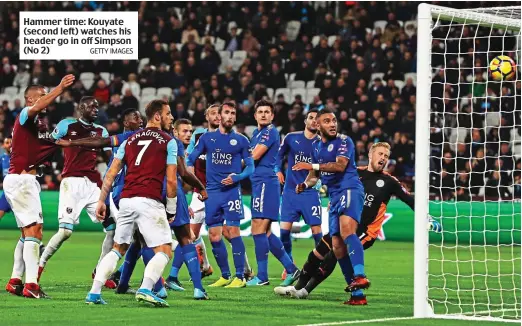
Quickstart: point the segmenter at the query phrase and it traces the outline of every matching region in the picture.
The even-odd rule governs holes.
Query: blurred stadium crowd
[[[304,128],[303,115],[311,108],[329,108],[338,113],[339,131],[352,137],[356,146],[358,165],[366,164],[368,148],[376,141],[389,141],[393,148],[388,169],[411,189],[413,184],[416,106],[416,15],[418,2],[294,2],[128,2],[64,2],[0,2],[0,58],[2,62],[0,73],[0,132],[2,137],[10,134],[14,120],[23,107],[23,89],[32,82],[55,87],[65,73],[75,73],[78,81],[56,103],[48,108],[47,121],[51,129],[64,117],[74,116],[76,103],[84,95],[94,95],[101,104],[100,121],[112,135],[121,131],[120,116],[126,108],[142,109],[153,98],[167,98],[176,118],[190,118],[195,126],[205,126],[204,111],[208,104],[232,100],[239,105],[237,129],[249,137],[255,127],[252,109],[255,102],[264,97],[272,99],[276,106],[275,124],[283,135]],[[487,33],[472,26],[463,27],[459,25],[435,37],[456,39],[433,42],[433,66],[447,65],[435,73],[432,89],[433,124],[432,133],[432,194],[443,198],[468,200],[473,195],[501,198],[520,197],[520,82],[504,83],[501,88],[483,78],[495,49],[516,56],[505,49],[515,49],[514,38],[494,38],[495,42],[488,44]],[[139,61],[42,61],[20,62],[18,50],[18,12],[23,10],[42,11],[77,11],[86,10],[123,11],[139,11]],[[45,189],[55,189],[59,186],[62,158],[58,154],[49,173],[41,181]],[[454,8],[505,6],[510,2],[455,2],[436,2]],[[507,100],[495,101],[500,94],[508,96]],[[447,52],[460,52],[462,56],[450,56]],[[449,141],[462,144],[448,147]],[[486,51],[475,56],[474,52]],[[487,187],[495,184],[503,187]]]

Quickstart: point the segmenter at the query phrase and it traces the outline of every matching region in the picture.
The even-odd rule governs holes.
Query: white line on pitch
[[[321,326],[338,325],[355,324],[364,323],[379,322],[392,321],[401,320],[405,320],[416,319],[413,317],[396,317],[394,318],[382,318],[378,319],[362,320],[358,320],[344,321],[336,322],[320,323],[316,324],[298,325],[301,326]]]

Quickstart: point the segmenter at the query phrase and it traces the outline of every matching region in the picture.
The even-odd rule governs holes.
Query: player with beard
[[[306,189],[302,194],[296,194],[295,190],[296,186],[304,181],[308,173],[307,171],[293,171],[292,168],[295,164],[302,161],[311,163],[313,148],[313,143],[320,138],[317,134],[316,116],[318,111],[313,109],[307,112],[305,120],[305,131],[292,132],[286,135],[279,149],[277,160],[276,170],[279,181],[284,187],[282,195],[280,212],[281,218],[280,225],[281,231],[281,240],[288,255],[292,258],[292,249],[291,230],[294,222],[298,222],[302,216],[306,224],[311,227],[313,237],[316,245],[322,239],[321,222],[321,217],[322,213],[320,197],[317,189],[312,188]],[[283,161],[286,156],[288,162],[288,166],[286,172],[286,179],[281,171]],[[282,280],[286,279],[286,270],[283,271]]]
[[[390,145],[384,141],[372,145],[369,154],[369,166],[358,168],[358,173],[365,189],[365,198],[361,221],[357,231],[357,235],[361,241],[365,250],[373,245],[382,227],[387,206],[391,196],[395,196],[414,210],[414,199],[395,177],[383,171],[387,164],[390,154]],[[327,234],[311,253],[310,252],[299,279],[295,286],[274,288],[276,294],[287,295],[297,298],[305,298],[322,282],[331,274],[337,263],[332,247],[331,236]],[[368,301],[360,289],[351,293],[351,298],[344,303],[352,305],[366,305]],[[434,220],[429,220],[429,229],[437,233],[442,231],[441,225]]]
[[[46,125],[42,120],[41,113],[59,96],[73,83],[75,79],[73,75],[67,75],[62,79],[60,84],[48,94],[42,85],[32,85],[27,87],[24,93],[26,106],[16,118],[13,129],[13,138],[9,174],[4,178],[3,185],[4,192],[9,205],[12,209],[18,226],[21,230],[22,235],[15,248],[13,268],[11,278],[6,286],[6,290],[11,294],[20,295],[31,298],[43,298],[47,297],[38,284],[38,270],[39,248],[42,240],[43,218],[40,196],[40,186],[36,178],[36,168],[47,160],[59,147],[54,144]],[[25,287],[21,280],[25,272]]]
[[[173,119],[169,105],[165,102],[160,100],[154,100],[146,106],[147,126],[130,137],[120,146],[109,170],[105,176],[96,211],[97,218],[103,220],[106,216],[106,209],[105,200],[111,190],[114,179],[125,164],[127,168],[124,186],[121,197],[113,249],[102,260],[98,266],[98,270],[91,289],[85,300],[87,304],[106,304],[101,297],[101,288],[116,267],[118,261],[126,252],[131,242],[136,224],[146,244],[155,254],[146,266],[141,287],[136,293],[136,300],[148,302],[156,306],[168,306],[167,302],[155,295],[152,291],[154,285],[159,279],[172,254],[172,237],[167,217],[175,218],[177,207],[177,142],[165,131],[170,129]],[[166,205],[163,204],[162,190],[166,176]]]
[[[243,179],[248,178],[255,168],[249,149],[248,139],[244,136],[235,132],[232,128],[236,119],[236,108],[233,102],[225,102],[219,106],[220,124],[216,131],[204,133],[199,139],[187,159],[187,166],[193,166],[202,154],[206,154],[205,164],[207,189],[209,198],[205,204],[205,221],[209,229],[209,237],[212,244],[214,255],[221,270],[221,279],[209,286],[214,287],[228,287],[237,288],[247,286],[244,275],[245,253],[245,247],[240,234],[240,222],[244,217],[240,183]],[[236,277],[232,280],[228,261],[228,255],[226,247],[222,239],[224,224],[228,228],[236,270]],[[244,171],[242,167],[243,161],[245,165]]]
[[[62,173],[63,178],[60,185],[60,194],[58,211],[59,227],[58,231],[49,241],[39,263],[39,278],[48,261],[73,233],[74,225],[78,224],[81,211],[85,209],[93,222],[97,223],[95,209],[100,192],[101,180],[100,175],[96,168],[98,148],[73,147],[64,147],[64,167]],[[65,119],[59,122],[52,134],[54,140],[65,139],[79,139],[87,137],[109,137],[107,130],[103,127],[94,123],[98,117],[98,111],[99,103],[94,97],[86,96],[80,100],[78,108],[80,115],[80,119]],[[101,257],[105,256],[112,248],[115,224],[113,219],[107,218],[102,223],[106,233],[102,246]],[[110,158],[112,154],[111,147],[104,148],[106,158]]]
[[[309,171],[307,179],[296,187],[296,192],[301,194],[305,189],[315,186],[320,177],[322,184],[327,185],[330,204],[329,217],[329,231],[332,238],[333,251],[338,261],[346,281],[352,291],[367,288],[371,285],[364,272],[364,250],[361,242],[356,233],[361,220],[361,215],[364,202],[364,188],[358,176],[355,160],[355,150],[353,142],[350,137],[337,133],[337,118],[329,109],[324,109],[318,112],[317,118],[322,140],[315,142],[312,164],[301,161],[291,168],[296,171],[305,170]]]

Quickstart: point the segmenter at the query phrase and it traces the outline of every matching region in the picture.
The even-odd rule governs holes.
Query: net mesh
[[[429,235],[428,298],[435,314],[516,319],[521,319],[521,241],[520,162],[521,153],[520,27],[513,27],[513,18],[520,25],[520,7],[507,7],[454,11],[433,10],[431,62],[432,71],[430,124],[430,195],[429,214],[442,223],[443,233]],[[516,63],[517,73],[513,81],[494,81],[488,72],[489,62],[498,55],[510,56]]]

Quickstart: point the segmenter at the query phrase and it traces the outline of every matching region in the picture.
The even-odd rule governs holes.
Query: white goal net
[[[421,4],[419,8],[418,33],[417,112],[415,201],[416,222],[424,221],[428,215],[442,223],[442,234],[428,234],[423,225],[416,223],[415,254],[415,316],[423,317],[496,319],[521,322],[521,215],[520,187],[521,129],[520,40],[521,6],[459,10]],[[494,80],[488,70],[491,60],[498,56],[508,56],[515,61],[517,72],[512,80]]]

